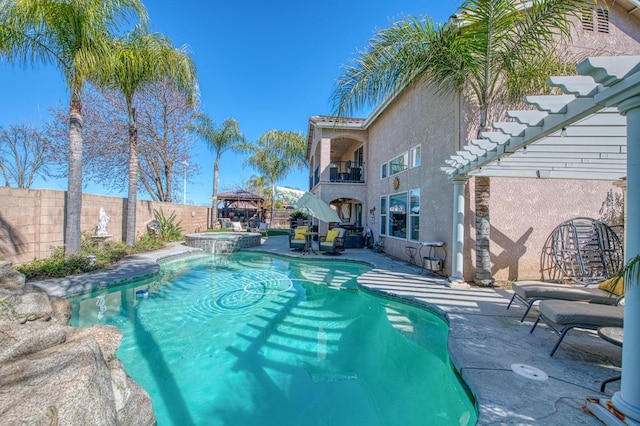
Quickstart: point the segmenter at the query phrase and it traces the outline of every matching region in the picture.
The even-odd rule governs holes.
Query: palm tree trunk
[[[484,286],[490,286],[494,283],[491,270],[491,256],[490,231],[491,227],[490,216],[490,177],[475,177],[475,214],[476,236],[476,270],[474,280],[476,284]],[[478,133],[479,139],[482,132],[489,131],[489,115],[485,96],[481,101],[480,110],[480,127]]]
[[[474,281],[477,284],[485,286],[492,285],[494,281],[492,275],[491,269],[490,246],[490,177],[475,177],[475,215],[476,237],[476,271]]]
[[[129,115],[129,151],[128,174],[128,188],[127,203],[126,226],[126,237],[125,242],[129,245],[135,245],[137,193],[138,170],[139,164],[137,149],[137,131],[135,115],[135,108],[131,108]]]
[[[274,218],[275,210],[276,189],[276,184],[275,180],[273,181],[272,182],[272,194],[271,205],[270,222],[269,227],[273,228],[274,226],[274,222],[275,216]]]
[[[212,204],[211,227],[213,229],[215,229],[215,225],[218,218],[218,211],[217,207],[218,203],[217,201],[218,187],[219,165],[221,155],[218,149],[216,152],[216,158],[214,164],[213,174],[212,193]]]
[[[68,187],[65,211],[65,254],[76,253],[80,251],[81,243],[81,221],[82,199],[82,123],[81,102],[76,92],[74,92],[71,97],[70,109],[69,132],[69,146]]]

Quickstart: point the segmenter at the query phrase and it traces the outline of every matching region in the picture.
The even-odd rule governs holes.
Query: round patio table
[[[617,346],[623,346],[623,327],[600,327],[597,332],[600,337],[604,340]],[[620,375],[607,379],[603,381],[600,387],[600,392],[603,393],[607,384],[621,379]]]

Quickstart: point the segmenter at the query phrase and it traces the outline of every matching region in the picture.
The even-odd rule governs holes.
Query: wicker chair
[[[305,234],[309,231],[307,226],[298,226],[296,229],[291,231],[289,237],[289,245],[291,249],[298,250],[304,250],[306,243],[306,238]]]
[[[341,228],[335,228],[330,230],[326,236],[321,236],[319,240],[319,250],[334,254],[339,254],[339,252],[344,250],[344,239],[345,229]]]

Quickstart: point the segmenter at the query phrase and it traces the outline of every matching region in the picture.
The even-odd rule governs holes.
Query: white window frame
[[[388,215],[387,208],[388,210],[388,200],[387,196],[381,196],[380,199],[380,235],[387,235],[387,222],[386,222]]]
[[[420,241],[420,215],[421,203],[420,188],[416,188],[409,190],[408,194],[409,216],[409,222],[408,226],[409,230],[407,234],[409,241]],[[417,204],[418,210],[414,213],[414,207],[412,203],[412,198],[415,193],[417,195],[418,205]],[[417,226],[417,234],[416,238],[413,238],[414,224],[414,219]]]
[[[392,176],[407,170],[408,166],[408,151],[405,152],[389,161],[389,176]],[[394,169],[395,166],[395,171]]]
[[[387,173],[388,167],[387,163],[382,163],[380,167],[380,179],[384,179],[387,177]]]
[[[407,210],[408,192],[399,192],[388,196],[387,208],[389,209],[388,218],[387,232],[389,237],[396,238],[402,240],[407,240],[408,233],[407,232],[407,224],[409,217]],[[404,223],[400,223],[395,225],[399,230],[404,229],[404,236],[398,235],[393,235],[394,221],[394,215],[391,211],[391,199],[394,198],[400,199],[404,195],[404,199],[405,211],[402,213],[398,213],[399,216],[404,216]]]
[[[421,165],[421,145],[418,145],[414,147],[409,151],[409,168],[413,168],[418,167]]]

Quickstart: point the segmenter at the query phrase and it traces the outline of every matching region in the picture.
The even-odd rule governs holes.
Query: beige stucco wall
[[[371,227],[377,239],[380,228],[380,196],[406,192],[413,189],[420,189],[420,241],[431,240],[442,240],[448,243],[451,239],[452,223],[452,186],[447,177],[440,169],[457,146],[459,117],[457,95],[438,95],[423,85],[419,85],[407,90],[385,109],[383,113],[369,128],[367,197],[368,203],[364,208],[365,213],[376,206],[376,224]],[[417,145],[422,145],[421,165],[382,179],[380,177],[380,165],[404,153]],[[387,235],[385,239],[385,251],[399,258],[408,259],[406,252],[406,245],[418,247],[418,243]],[[393,184],[396,176],[399,180],[398,190],[394,189]]]
[[[50,190],[34,190],[0,187],[0,257],[16,264],[24,263],[36,259],[48,257],[54,248],[64,245],[64,222],[65,192]],[[107,231],[116,242],[123,239],[126,199],[121,198],[88,194],[83,194],[83,200],[81,216],[81,232],[95,233],[97,225],[100,208],[104,208],[109,220]],[[141,234],[145,232],[147,223],[154,218],[154,209],[161,210],[167,218],[175,211],[176,221],[180,221],[183,232],[193,232],[199,228],[206,228],[208,208],[186,205],[139,200],[137,204],[137,213],[136,233]]]
[[[607,195],[608,191],[621,196],[621,190],[613,185],[613,182],[599,181],[551,180],[500,178],[491,178],[491,202],[490,206],[492,275],[498,281],[505,281],[541,278],[541,268],[540,259],[545,242],[555,227],[564,221],[577,217],[589,217],[600,220],[607,220],[607,214]],[[475,229],[470,222],[473,218],[473,181],[468,185],[471,189],[470,199],[471,215],[466,217],[468,223],[466,227],[471,233],[466,235],[465,244],[466,251],[471,258],[465,258],[465,276],[467,280],[473,278],[475,258]],[[623,206],[614,206],[620,212]],[[614,226],[620,223],[609,223]]]
[[[589,56],[618,55],[631,55],[638,54],[640,50],[638,43],[638,18],[635,14],[631,15],[622,10],[615,2],[606,4],[599,0],[597,7],[603,7],[609,11],[609,34],[602,34],[597,31],[583,31],[580,23],[573,27],[570,45],[571,51]]]

